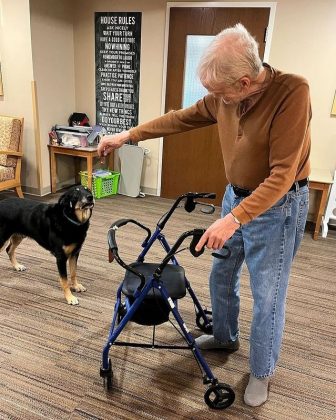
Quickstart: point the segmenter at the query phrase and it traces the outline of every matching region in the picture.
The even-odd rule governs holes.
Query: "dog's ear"
[[[63,207],[70,207],[71,209],[72,205],[71,198],[69,194],[65,193],[59,199],[58,204]]]

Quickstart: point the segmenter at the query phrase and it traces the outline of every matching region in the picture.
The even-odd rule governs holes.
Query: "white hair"
[[[249,76],[252,80],[256,78],[262,69],[262,62],[259,56],[258,49],[258,43],[242,24],[239,23],[232,27],[225,29],[218,34],[212,42],[202,57],[198,67],[198,74],[202,84],[208,87],[217,87],[223,85],[231,85],[244,76]]]

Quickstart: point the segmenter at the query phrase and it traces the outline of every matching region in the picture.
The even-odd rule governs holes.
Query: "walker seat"
[[[168,293],[172,299],[181,299],[186,295],[185,276],[185,272],[183,267],[175,265],[167,265],[163,271],[160,280],[166,288]],[[129,271],[126,271],[125,278],[124,276],[122,291],[125,296],[132,297],[134,294],[140,283],[139,279],[136,275]],[[149,281],[151,277],[159,266],[159,264],[149,263],[139,263],[137,262],[129,265],[146,276],[146,285]],[[155,289],[150,289],[145,299],[151,300],[161,298],[160,292]]]
[[[155,288],[151,288],[137,310],[130,320],[142,325],[158,325],[168,321],[169,318],[170,308],[162,297],[161,293]],[[160,280],[166,289],[170,297],[174,300],[183,298],[186,294],[185,277],[184,269],[180,266],[174,265],[167,265],[163,271]],[[126,271],[122,287],[122,293],[129,298],[131,305],[134,301],[134,295],[140,283],[139,277],[130,271]],[[159,264],[149,263],[139,263],[137,262],[129,265],[133,268],[145,276],[147,284],[152,276],[159,266]]]

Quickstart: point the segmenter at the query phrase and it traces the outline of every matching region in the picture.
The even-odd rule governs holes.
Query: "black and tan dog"
[[[26,199],[10,198],[0,201],[0,252],[9,241],[6,251],[15,270],[24,271],[26,267],[16,262],[15,251],[17,247],[25,237],[30,237],[43,247],[51,252],[56,258],[62,288],[68,304],[76,305],[79,301],[70,291],[83,292],[87,289],[77,281],[76,273],[78,256],[86,236],[94,202],[92,193],[86,188],[82,186],[75,186],[66,191],[55,204],[46,204]],[[70,275],[71,281],[68,281],[66,264],[69,260]]]

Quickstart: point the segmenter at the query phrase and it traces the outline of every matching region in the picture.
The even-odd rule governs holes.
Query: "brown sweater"
[[[233,214],[244,224],[252,220],[275,204],[290,188],[294,182],[308,177],[310,170],[309,160],[310,148],[310,131],[311,109],[308,82],[300,76],[284,73],[265,65],[271,75],[268,85],[251,108],[240,116],[239,105],[227,105],[219,98],[209,94],[189,108],[169,112],[158,118],[131,129],[131,141],[136,142],[147,139],[165,136],[217,123],[227,179],[231,184],[254,191],[246,198],[233,210]]]

